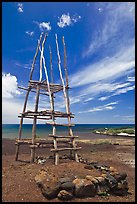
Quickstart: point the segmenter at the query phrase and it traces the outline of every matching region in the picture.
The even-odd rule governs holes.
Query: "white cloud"
[[[14,76],[9,73],[7,74],[2,74],[2,98],[8,98],[8,99],[12,98],[16,95],[20,95],[21,93],[22,92],[18,91],[17,86],[18,82],[17,84],[17,80],[16,76]]]
[[[118,79],[124,78],[128,75],[133,73],[135,70],[135,53],[134,28],[134,12],[129,12],[130,6],[134,7],[134,4],[129,5],[126,3],[120,3],[116,4],[111,2],[112,3],[107,3],[103,4],[99,3],[100,7],[104,10],[105,20],[99,33],[93,33],[96,35],[92,38],[92,42],[87,50],[85,55],[91,56],[91,55],[99,50],[105,46],[106,46],[103,52],[103,57],[91,64],[84,65],[80,68],[78,72],[76,72],[70,76],[70,87],[80,87],[80,94],[88,95],[89,98],[94,96],[98,96],[103,93],[107,94],[108,93],[113,93],[108,96],[103,96],[98,99],[104,101],[112,96],[122,94],[135,89],[135,87],[130,83],[126,83],[134,81],[134,78],[130,77],[129,76],[127,80],[123,79],[120,83]],[[119,37],[119,33],[121,33],[120,29],[125,25],[130,27],[125,33],[126,34],[122,37],[122,41]],[[105,54],[110,51],[111,54]],[[109,43],[111,45],[109,48]]]
[[[104,101],[108,99],[110,96],[104,96],[99,98],[100,101]]]
[[[18,12],[23,13],[23,4],[22,3],[18,3]]]
[[[133,70],[135,65],[134,56],[134,46],[136,45],[132,45],[126,48],[128,49],[126,51],[124,46],[118,53],[111,57],[107,57],[93,64],[89,64],[87,67],[83,66],[78,72],[71,75],[70,78],[70,85],[73,87],[75,87],[89,84],[94,82],[98,82],[102,80],[108,80],[106,81],[115,80],[121,76],[123,76],[127,75],[128,71],[129,71]]]
[[[30,36],[33,36],[34,34],[34,32],[32,30],[31,32],[29,31],[24,32]]]
[[[29,69],[30,70],[32,65],[30,64],[21,64],[17,62],[14,64],[19,67],[26,68],[24,69]]]
[[[98,8],[98,11],[101,12],[104,10],[102,8]]]
[[[88,97],[90,98],[86,98],[84,101],[84,102],[88,102],[94,99],[92,98],[94,97]]]
[[[118,101],[114,101],[116,102],[112,102],[101,106],[94,107],[90,109],[83,111],[78,112],[81,113],[88,113],[86,112],[90,113],[88,112],[94,112],[106,110],[112,110],[116,107],[114,105],[118,104]]]
[[[48,31],[52,30],[51,29],[51,27],[50,22],[43,22],[39,24],[39,27],[41,31],[44,31],[46,29]]]
[[[104,12],[106,16],[104,19],[105,19],[102,23],[102,28],[100,25],[100,29],[95,31],[93,35],[91,37],[91,42],[88,49],[87,48],[83,54],[83,56],[87,56],[91,55],[99,50],[102,46],[107,45],[107,48],[109,43],[111,44],[114,42],[117,47],[118,48],[124,40],[126,44],[127,42],[127,37],[132,36],[134,29],[132,28],[126,29],[128,28],[124,26],[128,23],[133,25],[134,25],[135,17],[135,3],[133,2],[130,3],[132,4],[128,4],[128,2],[119,2],[117,3],[111,2],[103,3],[97,3],[97,5],[100,5],[100,8],[97,8],[99,12],[105,11]],[[118,38],[115,36],[118,36],[122,27],[123,31],[125,29],[124,35],[122,37],[122,42],[120,37],[118,41]],[[118,42],[119,40],[119,44]]]
[[[124,93],[128,93],[127,92],[135,89],[135,88],[134,84],[133,86],[126,87],[121,89],[116,90],[114,93],[108,96],[100,97],[99,100],[102,101],[106,100],[113,96],[119,95]]]
[[[127,81],[132,82],[134,82],[135,81],[135,77],[129,77],[129,75]]]
[[[70,13],[66,14],[61,14],[63,15],[59,18],[59,22],[57,22],[57,25],[61,28],[72,25],[72,24],[77,22],[81,17],[82,16],[79,16],[75,15],[71,17],[69,14]]]
[[[38,21],[33,21],[33,23],[37,24],[39,28],[41,31],[46,31],[44,30],[50,31],[52,27],[51,28],[50,22],[43,22],[39,23]]]
[[[116,91],[112,96],[117,95],[124,93],[126,93],[128,91],[134,90],[135,88],[134,84],[133,86],[127,87]]]

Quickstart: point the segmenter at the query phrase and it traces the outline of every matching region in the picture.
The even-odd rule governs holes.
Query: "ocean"
[[[91,139],[89,138],[90,136],[91,130],[99,128],[116,128],[133,127],[134,129],[135,125],[133,124],[77,124],[73,127],[72,128],[75,136],[76,135],[80,135],[80,138],[78,139]],[[19,124],[3,124],[2,127],[2,138],[14,139],[19,137],[18,136]],[[49,125],[41,124],[37,124],[37,129],[36,133],[37,137],[46,138],[48,138],[48,134],[52,134],[52,127]],[[31,138],[32,130],[32,124],[23,124],[22,134],[22,138]],[[66,127],[58,126],[57,129],[57,135],[67,135],[67,129]],[[91,134],[93,135],[97,137],[96,134]]]

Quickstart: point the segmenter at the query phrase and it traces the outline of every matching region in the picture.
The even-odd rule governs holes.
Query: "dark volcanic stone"
[[[112,176],[109,174],[107,174],[105,178],[107,181],[110,188],[112,188],[116,187],[118,183],[116,179]]]
[[[41,189],[43,196],[47,198],[47,199],[51,199],[56,198],[60,190],[59,186],[52,187],[46,186],[45,186],[41,184],[41,186],[39,186]]]
[[[94,169],[94,166],[90,164],[91,165],[85,165],[84,168],[87,169],[91,170]]]
[[[61,190],[66,190],[73,193],[74,191],[75,185],[71,182],[66,182],[60,185],[60,187]]]
[[[76,179],[72,182],[75,184],[75,196],[78,197],[92,197],[96,195],[96,188],[94,184],[89,180],[85,179]]]
[[[62,184],[67,182],[71,182],[73,180],[67,177],[64,177],[59,179],[59,183]]]
[[[73,197],[73,195],[69,192],[65,190],[61,190],[58,194],[58,199],[66,201],[72,199]]]
[[[123,172],[121,173],[120,173],[114,176],[114,177],[118,182],[125,179],[127,177],[127,173]]]

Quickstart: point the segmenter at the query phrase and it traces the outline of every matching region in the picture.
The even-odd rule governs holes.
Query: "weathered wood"
[[[53,71],[52,58],[52,54],[51,47],[49,45],[50,57],[50,68],[51,78],[51,82],[52,84],[54,80],[53,79]]]
[[[38,43],[35,55],[33,60],[32,67],[30,73],[30,77],[29,77],[31,81],[33,73],[36,60],[36,58],[38,54],[39,47],[41,42],[43,33],[41,33],[40,38],[38,41]]]
[[[67,98],[65,89],[65,85],[64,80],[62,74],[61,66],[61,62],[59,50],[57,36],[57,34],[55,34],[56,40],[57,53],[58,59],[58,65],[60,76],[62,83],[63,87],[63,91],[65,102],[67,112],[69,112],[67,104]]]
[[[30,84],[31,88],[36,89],[38,84],[40,85],[40,89],[44,90],[48,92],[48,84],[44,82],[34,81],[36,82],[30,82]],[[58,84],[50,84],[52,83],[49,84],[51,94],[52,93],[56,93],[62,90],[63,90],[63,86]],[[45,64],[45,60],[44,58],[44,62]]]
[[[47,85],[47,82],[45,80],[41,81],[33,80],[29,80],[30,84],[33,85],[39,85],[37,84],[42,85]],[[64,87],[60,84],[50,83],[51,84],[49,85],[54,87],[55,86],[60,87]]]
[[[66,90],[65,88],[67,100],[66,101],[68,108],[69,113],[70,111],[70,104],[68,92],[69,83],[68,82],[68,75],[67,66],[67,62],[65,61],[67,61],[66,57],[67,58],[66,50],[65,39],[64,41],[64,37],[63,35],[62,42],[63,40],[64,54],[64,67],[66,79]],[[72,147],[76,147],[75,142],[75,140],[71,140],[70,146]],[[69,135],[73,136],[73,132],[70,126],[69,128]],[[75,152],[75,159],[77,163],[79,161],[78,158],[77,152]],[[72,117],[68,116],[68,124],[72,123],[71,122],[71,118]],[[70,150],[70,155],[72,155],[72,153]],[[67,112],[67,109],[66,110]]]
[[[79,150],[82,148],[80,147],[71,148],[67,147],[69,148],[66,147],[65,148],[61,148],[53,149],[49,150],[52,152],[60,151],[71,150],[75,150],[73,151]]]
[[[36,132],[36,128],[37,116],[34,116],[33,122],[32,133],[32,144],[34,145],[35,144]],[[35,113],[38,109],[39,95],[40,88],[38,84],[37,89],[36,99],[35,106],[35,111],[34,109]],[[31,162],[34,162],[35,152],[35,148],[31,148]]]
[[[28,91],[30,89],[28,88],[18,86],[18,88],[24,90]],[[47,93],[42,92],[38,93],[44,95],[49,96]],[[30,92],[32,92],[36,93],[36,91],[34,90],[30,90]]]
[[[27,104],[28,97],[30,92],[30,90],[29,88],[26,94],[24,105],[23,110],[23,114],[25,112]],[[22,115],[20,122],[19,131],[19,139],[21,139],[22,131],[23,117]],[[16,145],[16,150],[15,157],[15,161],[19,160],[18,159],[19,149],[19,145]]]
[[[67,64],[67,60],[66,47],[64,37],[63,35],[62,39],[64,50],[64,67],[66,79],[66,84],[67,88],[69,84],[68,81],[68,77]]]
[[[53,140],[44,139],[40,139],[36,138],[35,140],[35,144],[38,144],[36,145],[41,144],[50,144],[48,143],[53,144]],[[14,141],[17,142],[14,144],[32,144],[32,139],[20,139],[22,140],[18,140]]]
[[[74,114],[69,113],[69,114],[57,111],[45,110],[47,111],[41,111],[37,112],[31,111],[27,111],[23,113],[19,113],[22,115],[25,116],[35,116],[33,115],[42,116],[48,116],[52,117],[53,114],[55,118],[56,117],[66,117],[70,116],[70,117],[74,118]]]
[[[52,145],[54,149],[50,149],[54,153],[55,163],[56,166],[59,162],[59,153],[60,151],[69,150],[71,155],[72,155],[72,151],[73,152],[75,156],[75,160],[78,161],[77,150],[81,149],[81,147],[77,147],[75,143],[75,138],[78,138],[78,136],[73,136],[73,132],[71,127],[75,125],[76,124],[71,124],[71,118],[74,118],[74,113],[73,115],[70,111],[70,105],[68,92],[69,88],[68,79],[67,65],[66,58],[67,58],[66,51],[66,47],[64,39],[64,36],[62,39],[64,50],[64,66],[66,82],[66,86],[63,77],[61,66],[61,62],[58,44],[57,34],[55,35],[56,39],[57,54],[58,60],[58,68],[61,81],[61,84],[55,84],[53,80],[52,54],[51,47],[49,47],[50,55],[50,82],[49,80],[48,73],[44,56],[44,47],[47,36],[47,33],[44,37],[42,44],[42,47],[40,47],[41,40],[42,38],[42,34],[40,37],[35,55],[34,57],[30,74],[30,78],[28,86],[28,88],[22,87],[18,87],[20,88],[27,91],[36,93],[35,110],[33,111],[26,111],[24,110],[19,117],[21,117],[20,127],[22,128],[23,118],[28,118],[33,119],[32,135],[31,139],[22,140],[21,138],[17,140],[16,141],[17,151],[15,152],[18,152],[19,146],[22,144],[27,144],[30,146],[31,150],[31,162],[33,162],[35,157],[35,148],[47,148],[47,145]],[[48,120],[52,120],[52,122],[48,122],[45,124],[49,124],[52,125],[52,134],[48,135],[54,139],[50,140],[38,140],[36,137],[36,127],[37,119]],[[66,114],[65,112],[55,111],[54,108],[54,103],[55,93],[60,92],[58,91],[63,91],[66,109]],[[38,111],[39,95],[41,94],[49,96],[50,106],[50,110],[40,111]],[[32,76],[37,55],[38,55],[38,50],[40,50],[40,76],[39,81],[36,80],[32,80]],[[58,135],[56,135],[56,126],[64,126],[68,127],[69,132],[68,136]],[[68,118],[68,124],[60,124],[55,122],[56,118],[56,117],[67,118]],[[42,80],[42,70],[44,68],[46,79]]]
[[[42,79],[42,62],[43,58],[44,46],[47,36],[47,33],[44,37],[44,39],[42,43],[42,49],[40,51],[40,45],[39,47],[40,53],[41,51],[40,62],[40,76],[39,81],[43,80]]]
[[[48,124],[56,126],[68,126],[66,127],[71,126],[75,126],[75,124],[62,124],[50,122],[46,122],[46,124]]]
[[[68,93],[68,89],[66,89],[63,78],[61,69],[61,65],[60,65],[61,63],[59,51],[57,37],[57,33],[56,35],[56,43],[57,49],[58,61],[58,65],[60,74],[61,82],[62,80],[63,90],[64,96],[66,108],[66,112],[69,113],[70,111],[69,102]],[[71,127],[71,119],[68,115],[68,123],[69,131],[69,135],[73,136],[73,133]],[[65,60],[64,69],[65,67],[66,80],[67,84],[66,84],[68,87],[68,77],[66,67],[66,62]],[[64,49],[65,53],[64,51],[64,57],[66,61],[66,55],[65,44],[64,45]],[[70,154],[72,157],[72,152],[70,149]],[[66,43],[64,41],[62,42]],[[70,145],[71,147],[73,146],[71,145]]]
[[[62,138],[78,138],[80,136],[67,136],[63,135],[65,136],[55,135],[49,134],[49,137]]]
[[[42,117],[44,118],[40,117],[37,117],[37,119],[44,120],[51,120],[51,118],[46,118]],[[35,116],[30,117],[32,116],[24,116],[22,117],[25,118],[34,119]],[[19,118],[23,116],[21,116],[18,116]]]

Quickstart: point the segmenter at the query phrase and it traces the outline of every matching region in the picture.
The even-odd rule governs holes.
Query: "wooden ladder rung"
[[[71,139],[75,138],[78,138],[80,136],[63,136],[50,134],[49,133],[49,137],[58,138],[73,138]]]
[[[80,147],[71,147],[73,148],[70,147],[68,148],[63,148],[51,149],[50,151],[56,152],[60,151],[71,150],[75,150],[73,151],[77,150],[80,150],[82,148]]]

